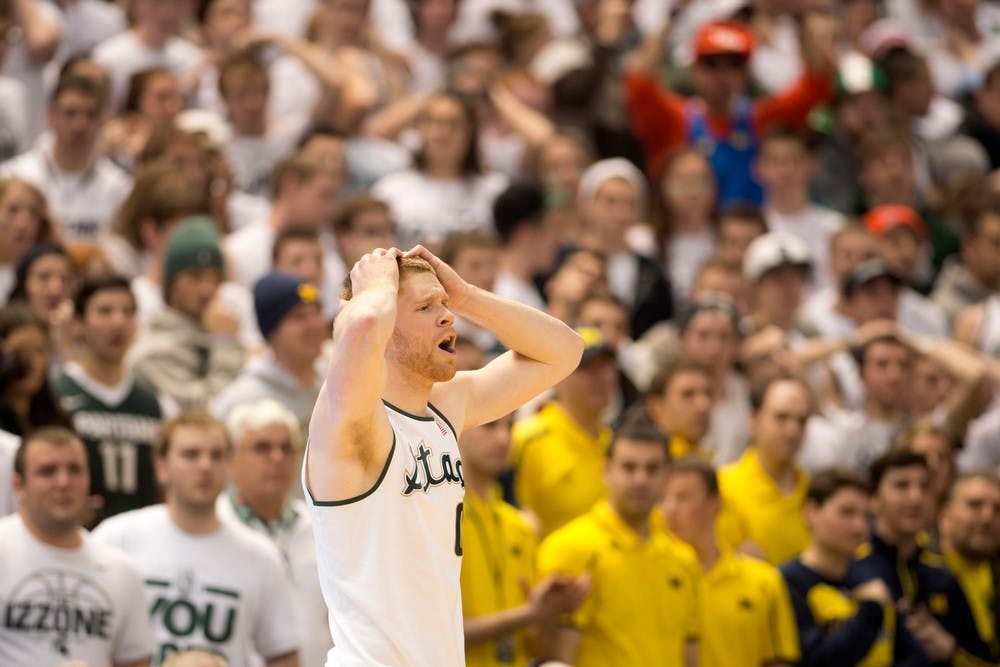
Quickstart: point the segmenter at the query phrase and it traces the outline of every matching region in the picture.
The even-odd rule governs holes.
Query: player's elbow
[[[585,341],[577,332],[567,327],[567,341],[564,348],[566,350],[565,357],[565,364],[564,369],[567,375],[575,370],[578,366],[582,357],[585,347]]]

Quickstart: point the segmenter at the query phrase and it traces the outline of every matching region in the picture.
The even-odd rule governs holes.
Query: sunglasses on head
[[[698,63],[702,66],[712,70],[729,69],[742,69],[746,66],[748,59],[740,54],[714,54],[702,56],[698,59]]]

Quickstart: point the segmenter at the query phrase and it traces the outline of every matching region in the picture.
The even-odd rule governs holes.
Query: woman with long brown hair
[[[16,304],[0,308],[0,429],[20,436],[35,428],[48,425],[70,426],[69,420],[60,407],[48,381],[50,343],[46,325],[34,315],[26,305]]]
[[[18,178],[0,178],[0,237],[3,241],[0,245],[0,305],[4,304],[15,284],[15,269],[30,248],[40,243],[56,241],[57,237],[57,226],[52,220],[44,194],[35,186],[28,182]]]

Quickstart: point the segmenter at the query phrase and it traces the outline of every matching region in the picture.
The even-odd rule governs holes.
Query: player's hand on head
[[[403,258],[419,258],[428,262],[434,270],[438,279],[447,293],[451,302],[450,306],[452,310],[460,309],[462,303],[472,292],[472,286],[466,281],[450,266],[422,245],[418,245],[403,253]]]
[[[362,256],[355,264],[350,273],[352,292],[358,294],[370,288],[380,286],[387,286],[394,290],[398,289],[399,274],[397,260],[402,254],[398,248],[377,248]]]

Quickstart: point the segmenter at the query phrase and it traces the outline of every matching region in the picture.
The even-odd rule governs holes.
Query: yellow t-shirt
[[[538,558],[540,577],[555,573],[578,574],[589,570],[591,577],[591,590],[586,600],[569,621],[582,633],[574,667],[641,667],[684,664],[685,644],[698,635],[696,591],[698,572],[689,552],[677,546],[673,538],[653,528],[645,542],[617,515],[606,501],[601,501],[589,512],[559,529],[541,543]]]
[[[471,488],[466,490],[462,523],[463,551],[461,574],[461,587],[463,616],[467,618],[487,615],[518,606],[526,601],[520,581],[534,583],[537,538],[529,525],[516,509],[502,500],[498,486],[485,498],[480,498]],[[531,658],[523,631],[501,640],[486,642],[466,647],[466,663],[468,667],[499,667],[507,665],[525,665]]]
[[[797,480],[796,488],[790,494],[784,494],[760,464],[755,449],[749,448],[739,460],[723,467],[719,473],[719,485],[724,504],[742,517],[749,533],[748,537],[760,546],[768,562],[774,565],[779,565],[797,556],[808,545],[809,535],[804,519],[803,510],[808,482],[808,475],[802,468],[796,468]]]
[[[698,586],[698,604],[700,621],[699,664],[703,667],[756,667],[772,662],[798,663],[800,653],[796,621],[784,580],[776,568],[761,561],[739,554],[725,552],[711,570],[702,574]]]
[[[994,602],[997,591],[989,561],[973,563],[963,558],[955,552],[949,552],[944,554],[947,567],[957,578],[974,616],[978,633],[985,644],[994,646],[997,641],[996,630],[996,619],[994,615]]]
[[[553,402],[545,406],[537,415],[514,426],[512,434],[515,475],[515,492],[521,506],[532,511],[539,519],[543,536],[588,511],[595,503],[606,495],[603,473],[606,451],[611,439],[611,429],[605,428],[596,439],[582,429],[557,403]]]

